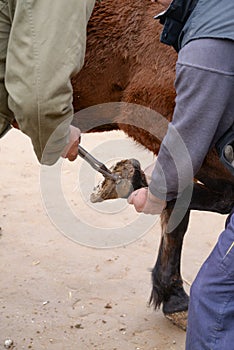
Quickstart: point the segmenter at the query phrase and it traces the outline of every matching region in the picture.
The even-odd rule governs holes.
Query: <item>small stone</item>
[[[83,328],[81,324],[76,324],[74,327],[78,329],[83,329],[84,327]]]
[[[32,265],[35,266],[40,264],[40,260],[37,260],[33,261]]]
[[[127,328],[123,327],[118,330],[121,332],[123,332],[127,330],[125,329]]]
[[[6,339],[4,343],[4,347],[7,349],[10,349],[13,345],[13,341],[10,339]]]
[[[106,309],[112,309],[112,307],[111,303],[107,303],[105,306]]]

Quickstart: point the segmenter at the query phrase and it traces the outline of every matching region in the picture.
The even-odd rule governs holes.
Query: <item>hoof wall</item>
[[[173,324],[182,329],[186,332],[187,324],[188,311],[180,311],[182,312],[177,312],[170,314],[164,314],[166,318],[172,322]]]

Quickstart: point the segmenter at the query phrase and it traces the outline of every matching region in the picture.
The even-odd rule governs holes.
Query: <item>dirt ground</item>
[[[153,266],[156,258],[160,234],[160,224],[157,220],[151,229],[133,243],[107,249],[97,249],[80,244],[62,234],[59,228],[51,222],[49,212],[44,209],[40,187],[40,167],[36,161],[29,139],[14,129],[0,141],[0,200],[1,204],[0,219],[1,232],[0,245],[0,281],[1,285],[0,300],[0,350],[4,349],[5,339],[13,339],[14,349],[55,350],[171,350],[184,350],[185,332],[172,325],[163,315],[161,310],[155,311],[147,305],[151,289],[150,270]],[[183,250],[182,271],[187,291],[200,266],[212,248],[224,224],[225,217],[211,213],[193,212]],[[86,206],[81,201],[77,188],[73,180],[77,181],[77,169],[84,161],[80,160],[72,164],[66,163],[64,173],[64,191],[71,202],[71,206],[78,212],[86,212]],[[107,145],[114,143],[117,158],[123,158],[123,154],[118,154],[118,143],[124,138],[121,133],[110,133],[107,135],[91,135],[83,137],[82,144],[90,151],[107,137]],[[105,220],[114,225],[119,223],[122,217],[111,210]],[[98,222],[99,212],[92,207],[88,217],[92,223]],[[100,160],[104,159],[104,150],[100,149]],[[142,150],[136,147],[136,159]],[[87,223],[87,237],[89,228]],[[124,157],[128,157],[127,151]]]

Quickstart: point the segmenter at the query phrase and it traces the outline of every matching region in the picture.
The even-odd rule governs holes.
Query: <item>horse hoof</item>
[[[188,311],[180,311],[182,312],[177,312],[169,314],[164,314],[166,318],[172,322],[173,324],[182,329],[186,332],[187,324]]]
[[[141,169],[140,163],[135,159],[127,159],[119,161],[114,167],[113,165],[110,169],[113,175],[117,175],[117,179],[111,179],[107,177],[97,186],[95,187],[93,192],[90,197],[91,202],[94,203],[101,202],[108,199],[127,198],[131,193],[137,189],[148,186],[146,178],[144,173]]]

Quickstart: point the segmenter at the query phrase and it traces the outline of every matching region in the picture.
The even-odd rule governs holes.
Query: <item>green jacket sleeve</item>
[[[5,82],[9,95],[9,107],[13,112],[21,130],[31,138],[35,152],[40,162],[49,165],[57,161],[69,139],[69,128],[73,115],[71,77],[81,69],[84,61],[86,41],[86,26],[94,4],[94,0],[69,0],[69,4],[66,0],[49,1],[45,0],[34,0],[23,3],[18,1],[14,10],[11,32],[9,39]]]

